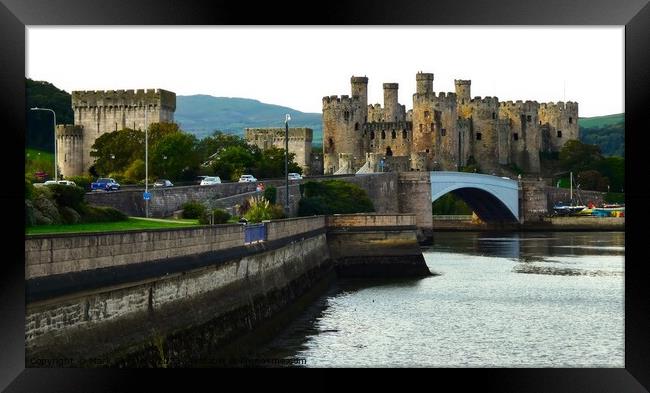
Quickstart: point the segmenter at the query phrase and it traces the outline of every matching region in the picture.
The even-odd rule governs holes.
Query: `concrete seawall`
[[[444,220],[433,220],[433,228],[434,232],[449,231],[492,231],[496,230],[517,231],[625,231],[625,217],[547,217],[540,221],[528,221],[523,224],[508,224],[492,225],[484,223],[474,223],[470,220],[456,220],[452,219]]]
[[[425,277],[430,275],[416,241],[415,215],[368,215],[317,216],[266,222],[266,239],[258,243],[244,244],[244,227],[239,225],[222,225],[183,229],[75,235],[31,236],[27,238],[25,251],[27,299],[25,336],[28,365],[43,365],[44,359],[74,359],[73,363],[53,366],[83,366],[110,365],[134,366],[191,365],[222,348],[224,344],[259,327],[335,276],[339,263],[341,274],[373,276],[398,276]]]

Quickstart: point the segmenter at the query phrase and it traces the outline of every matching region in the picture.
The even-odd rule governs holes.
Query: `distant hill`
[[[73,121],[73,111],[71,107],[71,95],[63,90],[59,89],[51,83],[44,81],[36,81],[26,78],[26,104],[25,108],[27,123],[26,143],[27,147],[39,149],[45,151],[54,151],[54,138],[53,117],[50,112],[42,111],[29,111],[34,107],[48,108],[55,111],[57,124],[71,124]]]
[[[600,116],[587,118],[579,118],[580,138],[583,143],[598,145],[605,156],[617,156],[624,157],[625,151],[625,132],[624,113],[604,116]]]
[[[616,125],[614,124],[624,123],[624,113],[619,114],[615,114],[602,116],[579,118],[579,126],[586,128],[598,128],[610,125]]]
[[[208,136],[215,130],[219,130],[241,136],[244,136],[244,128],[265,127],[284,127],[285,114],[289,113],[291,116],[290,127],[308,127],[314,130],[314,144],[322,144],[322,122],[320,113],[305,113],[286,107],[263,103],[255,99],[217,97],[206,95],[191,95],[189,96],[177,96],[177,105],[174,118],[183,130],[194,133],[199,139]]]

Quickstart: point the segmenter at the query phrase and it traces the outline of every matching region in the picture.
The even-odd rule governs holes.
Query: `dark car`
[[[171,181],[164,179],[160,179],[156,181],[153,186],[156,187],[173,187],[173,185],[171,182]]]

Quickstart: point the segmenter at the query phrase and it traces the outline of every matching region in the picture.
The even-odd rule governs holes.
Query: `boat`
[[[552,207],[556,215],[564,215],[562,216],[570,215],[574,215],[579,213],[588,207],[584,205],[573,205],[573,177],[571,171],[570,176],[570,198],[571,202],[570,204],[566,204],[562,202],[559,202]]]

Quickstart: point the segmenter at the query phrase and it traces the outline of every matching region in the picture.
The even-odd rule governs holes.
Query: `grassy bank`
[[[130,217],[127,221],[92,223],[64,225],[46,225],[30,227],[26,228],[26,235],[47,234],[72,233],[95,232],[108,232],[113,231],[136,230],[149,229],[189,227],[198,225],[198,219],[191,220],[187,219],[181,220],[174,220],[152,219]]]

